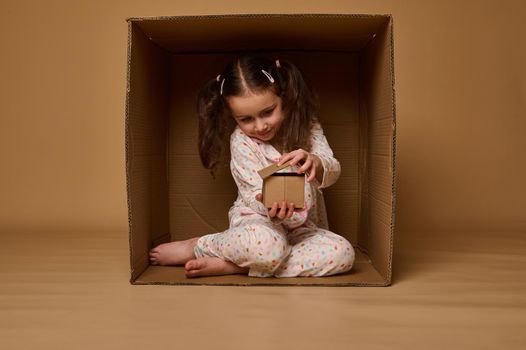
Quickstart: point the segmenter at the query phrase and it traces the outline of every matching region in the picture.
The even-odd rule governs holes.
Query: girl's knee
[[[278,264],[290,254],[291,247],[288,243],[285,233],[280,232],[264,225],[256,226],[251,225],[245,228],[250,231],[252,237],[250,241],[250,245],[246,247],[247,252],[251,252],[255,259],[265,264]]]
[[[350,242],[346,239],[340,236],[333,241],[332,248],[329,253],[327,257],[329,264],[333,266],[337,273],[343,272],[351,270],[355,260],[355,251],[353,247]]]
[[[292,248],[288,243],[285,236],[269,228],[265,234],[265,229],[262,230],[255,245],[250,247],[250,260],[252,261],[251,268],[249,272],[249,276],[271,277],[291,252]]]
[[[268,237],[264,237],[267,239],[266,245],[262,247],[262,259],[268,263],[274,265],[278,265],[289,255],[292,248],[288,243],[286,236],[283,235],[269,228]]]

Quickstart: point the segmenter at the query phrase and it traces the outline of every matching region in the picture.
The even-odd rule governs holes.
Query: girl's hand
[[[316,171],[317,167],[321,164],[321,160],[317,156],[310,153],[302,149],[298,149],[289,153],[284,153],[277,164],[279,166],[291,160],[290,165],[293,166],[298,163],[303,164],[297,172],[299,174],[305,172],[309,174],[309,175],[306,181],[309,182],[313,180],[316,176]]]
[[[284,200],[281,204],[282,205],[278,205],[279,203],[278,202],[274,202],[271,209],[268,212],[270,217],[272,218],[276,216],[280,219],[288,218],[292,217],[293,214],[295,209],[294,207],[294,203],[290,203],[286,204]],[[263,194],[259,193],[256,196],[256,200],[262,202],[262,195]],[[278,210],[278,206],[280,209],[279,213]]]

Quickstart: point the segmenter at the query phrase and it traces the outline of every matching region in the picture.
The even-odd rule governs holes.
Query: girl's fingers
[[[274,202],[270,210],[269,211],[269,216],[272,217],[276,216],[281,219],[283,219],[286,217],[291,218],[295,210],[294,204],[293,202],[287,203],[284,201],[280,203],[276,202]]]
[[[289,203],[289,208],[288,208],[289,210],[287,214],[288,219],[289,218],[292,217],[292,216],[294,212],[294,203]]]
[[[282,204],[280,210],[278,214],[278,217],[281,219],[285,218],[285,217],[287,213],[287,206],[284,200],[281,204]]]
[[[292,165],[296,164],[297,162],[298,161],[294,162],[297,158],[299,159],[303,158],[303,154],[302,152],[298,153],[298,150],[296,150],[289,153],[283,154],[281,158],[277,164],[279,166],[288,162],[290,163],[294,163]]]
[[[302,173],[307,171],[311,168],[315,168],[314,164],[311,159],[307,159],[303,165],[298,169],[298,173]]]
[[[290,153],[284,153],[280,158],[277,164],[279,166],[285,163],[290,159],[292,158],[292,154]]]
[[[292,156],[287,156],[283,157],[278,163],[278,166],[282,165],[286,163],[291,163],[291,159],[293,159]]]
[[[309,159],[309,153],[301,149],[299,149],[283,155],[282,156],[278,162],[278,166],[282,165],[290,160],[291,166],[293,166],[297,164],[300,160],[305,159],[306,159],[306,164]]]
[[[300,160],[305,158],[305,155],[302,153],[301,153],[297,155],[291,160],[290,165],[293,166],[297,164]]]
[[[314,167],[313,166],[310,172],[309,176],[307,180],[307,182],[311,182],[315,178],[316,174],[316,168]]]
[[[279,203],[275,202],[274,202],[270,210],[269,211],[269,215],[270,217],[274,217],[276,214],[277,209],[278,205],[277,204]]]

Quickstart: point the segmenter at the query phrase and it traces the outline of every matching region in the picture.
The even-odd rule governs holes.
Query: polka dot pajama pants
[[[197,258],[206,256],[217,257],[235,264],[241,267],[249,267],[248,276],[259,277],[287,277],[308,276],[312,277],[327,276],[349,271],[353,266],[355,255],[352,245],[344,238],[330,231],[318,227],[309,221],[305,225],[289,231],[281,225],[272,223],[268,218],[260,215],[249,215],[237,219],[236,224],[223,232],[205,235],[198,239],[194,252]]]

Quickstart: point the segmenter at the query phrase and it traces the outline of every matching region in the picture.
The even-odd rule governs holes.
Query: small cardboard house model
[[[293,202],[295,209],[302,209],[304,206],[305,173],[299,174],[295,172],[277,172],[280,170],[291,166],[287,163],[280,166],[273,164],[258,171],[258,173],[263,180],[262,191],[263,203],[267,208],[271,208],[274,202],[278,202],[278,207],[280,207],[283,200],[287,203]]]
[[[242,14],[128,18],[128,45],[125,138],[131,284],[288,285],[364,286],[386,286],[391,284],[395,202],[395,96],[393,56],[393,20],[391,15],[345,14]],[[158,244],[221,232],[229,228],[228,213],[239,193],[227,163],[219,168],[214,179],[202,165],[198,151],[198,121],[196,109],[196,95],[204,83],[216,78],[228,62],[242,52],[254,50],[272,59],[291,60],[318,94],[321,108],[318,116],[326,138],[341,166],[341,175],[336,183],[317,192],[318,200],[324,199],[329,230],[347,238],[355,249],[356,257],[352,270],[344,274],[323,277],[277,278],[259,278],[242,275],[233,275],[185,278],[184,266],[167,266],[149,265],[149,250]],[[267,176],[267,186],[276,189],[279,176]],[[286,179],[287,192],[291,181],[301,182],[306,178]]]

